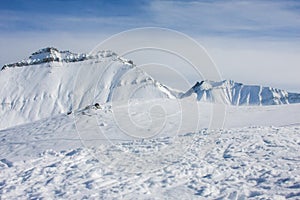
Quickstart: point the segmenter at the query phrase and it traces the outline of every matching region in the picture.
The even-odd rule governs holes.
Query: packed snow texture
[[[19,198],[57,198],[78,199],[121,198],[130,199],[134,198],[163,199],[169,198],[182,199],[196,199],[200,198],[217,199],[298,199],[300,195],[299,191],[300,173],[300,142],[299,138],[300,130],[300,121],[299,104],[290,105],[258,107],[254,106],[244,107],[228,107],[227,115],[225,123],[226,129],[216,130],[208,130],[204,128],[209,122],[211,111],[209,104],[200,102],[196,104],[201,112],[199,119],[199,128],[193,130],[189,124],[182,123],[187,127],[180,127],[180,119],[181,113],[176,111],[178,101],[174,99],[159,103],[166,111],[166,122],[158,135],[149,139],[137,140],[122,131],[113,116],[120,113],[114,113],[115,109],[109,104],[105,104],[98,108],[91,106],[68,115],[62,114],[28,124],[0,131],[0,169],[0,194],[4,199]],[[148,112],[148,102],[140,101],[133,104],[127,105],[136,124],[149,124]],[[194,121],[190,117],[185,121]],[[193,105],[190,98],[188,105]],[[278,127],[270,126],[275,123]]]
[[[71,139],[63,138],[59,140],[42,139],[35,143],[31,141],[23,141],[36,146],[60,143],[71,148],[46,150],[37,156],[30,158],[26,156],[21,160],[13,161],[5,156],[8,151],[1,151],[0,170],[0,194],[3,199],[38,199],[42,198],[59,199],[110,199],[114,198],[135,199],[197,199],[201,198],[212,199],[298,199],[300,195],[300,159],[299,155],[300,147],[299,137],[300,131],[300,126],[278,127],[262,127],[240,128],[210,131],[205,129],[192,133],[181,135],[177,137],[165,137],[148,140],[143,140],[127,142],[121,142],[117,145],[102,144],[94,148],[83,147]],[[40,126],[40,131],[26,129],[36,135],[47,129],[45,124]],[[17,142],[8,144],[14,149],[18,147]],[[210,141],[213,135],[219,135],[216,141]],[[209,152],[203,153],[203,148],[210,146]],[[21,134],[16,131],[9,134]]]

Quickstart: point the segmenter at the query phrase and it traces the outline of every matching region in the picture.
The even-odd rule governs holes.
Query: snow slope
[[[0,101],[1,105],[0,114],[0,129],[2,129],[24,123],[30,122],[55,115],[55,114],[64,113],[82,108],[95,102],[102,103],[108,102],[113,100],[118,101],[139,98],[174,98],[173,92],[153,79],[144,72],[136,67],[129,61],[119,57],[114,53],[110,51],[101,51],[94,55],[78,54],[71,53],[67,51],[59,51],[53,48],[46,48],[32,54],[28,60],[20,62],[27,64],[14,67],[14,64],[0,71],[0,85],[2,86],[0,92]]]
[[[187,99],[181,100],[185,106],[178,105],[178,100],[175,99],[159,100],[153,101],[145,101],[133,102],[133,104],[116,106],[112,108],[111,103],[103,104],[99,110],[93,106],[75,112],[69,115],[65,114],[61,114],[46,118],[30,123],[13,127],[5,130],[0,131],[0,157],[4,157],[10,160],[21,160],[27,157],[34,157],[48,149],[52,149],[59,151],[84,146],[92,148],[96,147],[100,144],[117,144],[125,141],[129,142],[143,138],[148,139],[152,139],[166,137],[175,137],[188,133],[192,133],[207,128],[210,122],[212,115],[212,105],[207,103],[199,102],[194,106],[193,99]],[[227,107],[226,117],[224,124],[224,128],[228,129],[244,127],[272,126],[275,125],[278,127],[300,126],[300,104],[291,104],[293,105],[269,106],[258,107],[254,106],[241,107],[231,106]],[[159,116],[155,117],[150,116],[154,114],[150,108],[154,105],[162,106],[164,111],[163,124],[153,123],[153,119],[161,118]],[[146,129],[154,130],[156,134],[147,135]],[[199,113],[198,117],[191,114],[193,110]],[[127,119],[129,115],[131,124]],[[129,110],[129,112],[122,112],[125,110]],[[160,110],[155,111],[160,114]],[[122,122],[128,122],[123,124]]]
[[[129,135],[124,134],[114,119],[114,110],[110,103],[102,105],[100,109],[90,107],[74,113],[70,115],[62,114],[28,124],[0,131],[0,196],[4,199],[36,199],[40,198],[63,199],[110,199],[114,198],[135,199],[202,199],[298,199],[300,195],[299,189],[300,177],[300,142],[299,138],[300,130],[300,121],[299,104],[277,106],[251,107],[228,107],[229,111],[226,118],[226,129],[208,131],[204,128],[208,121],[210,114],[209,104],[198,102],[199,109],[202,111],[199,120],[200,127],[194,130],[187,124],[187,128],[179,128],[181,113],[176,112],[178,100],[169,99],[159,105],[165,108],[167,117],[166,122],[159,134],[151,139],[136,140]],[[127,108],[132,110],[132,118],[138,124],[145,124],[150,121],[147,117],[147,105],[154,102],[139,101]],[[277,127],[269,126],[276,123]],[[187,116],[187,121],[193,120]]]
[[[47,150],[35,158],[18,162],[12,162],[2,159],[0,163],[0,196],[4,199],[39,199],[43,198],[56,199],[225,199],[300,199],[299,131],[299,127],[277,128],[273,127],[265,128],[246,128],[223,130],[215,146],[212,146],[211,151],[203,157],[201,153],[203,143],[208,142],[210,135],[216,133],[203,130],[199,132],[185,135],[180,137],[181,143],[176,142],[173,137],[120,144],[124,151],[114,146],[102,145],[95,149],[77,148],[66,151]],[[154,154],[149,160],[140,161],[142,155]],[[188,147],[183,155],[181,151],[181,145]],[[159,156],[166,159],[159,161],[154,157]],[[158,166],[154,169],[148,168],[154,163]],[[102,155],[98,159],[93,155]],[[167,144],[169,152],[164,149]]]
[[[145,101],[133,102],[128,105],[114,105],[113,109],[111,103],[102,104],[100,110],[93,106],[88,107],[84,109],[76,111],[71,114],[61,114],[46,118],[27,124],[17,126],[4,130],[0,131],[0,136],[2,139],[0,147],[0,152],[6,152],[6,158],[13,159],[23,158],[30,155],[35,152],[34,156],[50,148],[58,150],[80,146],[83,141],[88,147],[93,147],[103,143],[118,143],[121,141],[131,141],[137,139],[137,135],[132,135],[137,132],[139,137],[155,137],[172,136],[197,130],[197,119],[193,119],[193,114],[181,122],[182,112],[179,112],[180,107],[175,99],[168,100]],[[151,114],[154,114],[150,108],[154,105],[163,106],[165,118],[161,127],[151,127],[151,125],[158,126],[158,124],[152,122]],[[202,109],[201,118],[201,126],[206,127],[209,122],[211,105],[203,105],[198,109]],[[159,134],[149,135],[142,135],[143,129],[153,128]],[[196,108],[193,106],[187,108],[187,112]],[[128,122],[128,114],[130,119],[133,123]],[[193,105],[190,101],[185,104]],[[161,114],[159,109],[156,114]],[[130,133],[125,131],[129,129]],[[130,112],[125,112],[126,109]]]
[[[199,101],[209,102],[222,103],[230,105],[276,105],[281,104],[300,103],[300,94],[290,93],[284,90],[277,89],[269,87],[245,85],[231,81],[226,80],[221,82],[205,81],[197,82],[192,88],[182,95],[183,98],[189,96],[195,92]]]
[[[215,133],[203,130],[196,133],[180,136],[182,143],[178,144],[174,138],[166,138],[147,141],[138,141],[131,143],[122,143],[121,145],[125,152],[113,146],[103,145],[95,149],[77,148],[66,151],[49,150],[32,159],[20,162],[13,162],[1,159],[0,164],[1,171],[0,176],[0,194],[3,199],[36,199],[40,198],[61,199],[110,199],[114,198],[135,199],[197,199],[201,198],[212,199],[298,199],[300,195],[299,190],[300,175],[299,154],[299,127],[281,128],[258,128],[223,130],[216,146],[212,148],[211,152],[203,157],[200,152],[203,142],[209,141],[209,135]],[[140,152],[153,154],[152,160],[145,160],[145,164],[140,162]],[[157,165],[157,169],[149,169],[147,165],[154,161]],[[184,155],[180,151],[180,144],[188,147]],[[167,159],[158,163],[154,156],[161,156]],[[163,148],[167,144],[172,155],[168,157],[168,152]],[[98,159],[92,155],[103,155]]]
[[[298,102],[299,95],[266,87],[245,86],[230,81],[218,82],[207,81],[197,84],[180,98],[175,98],[179,94],[154,80],[127,60],[119,57],[111,51],[101,51],[94,55],[80,54],[59,51],[54,48],[46,48],[35,53],[28,59],[17,64],[7,65],[0,73],[0,83],[2,87],[0,94],[1,109],[0,114],[0,153],[0,199],[232,199],[300,199],[300,136],[300,104],[288,104]],[[227,104],[224,125],[225,129],[207,130],[213,115],[218,115],[211,102]],[[267,105],[265,106],[231,106],[236,105]],[[277,106],[266,106],[274,104],[286,104]],[[93,104],[100,103],[99,107]]]

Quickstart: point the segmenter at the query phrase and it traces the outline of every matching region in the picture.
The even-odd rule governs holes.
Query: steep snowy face
[[[181,96],[183,98],[191,95],[194,93],[196,93],[198,101],[211,102],[226,104],[231,105],[274,105],[294,103],[300,103],[300,94],[292,93],[286,92],[288,91],[273,88],[260,86],[244,85],[240,83],[237,83],[231,80],[225,80],[220,82],[208,81],[204,81],[198,82],[189,90]]]
[[[5,69],[0,71],[0,100],[1,104],[0,111],[0,129],[2,129],[24,123],[30,122],[44,118],[78,109],[97,102],[101,104],[112,101],[126,101],[128,98],[133,99],[145,98],[149,99],[154,98],[174,98],[173,93],[167,88],[156,81],[139,68],[135,67],[132,62],[118,56],[113,51],[100,51],[93,55],[72,53],[68,51],[59,51],[54,48],[45,48],[34,53],[25,61],[18,62],[18,65],[6,65]]]

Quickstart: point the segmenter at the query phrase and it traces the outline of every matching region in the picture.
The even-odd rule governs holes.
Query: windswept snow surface
[[[227,80],[219,82],[209,81],[205,81],[197,82],[192,88],[182,95],[182,97],[186,97],[192,95],[190,94],[196,93],[199,101],[219,103],[223,103],[229,105],[276,105],[281,104],[300,103],[300,94],[287,92],[287,91],[269,87],[258,86],[252,85],[244,85],[240,83],[237,83],[231,80]]]
[[[132,120],[137,124],[151,127],[151,121],[149,117],[149,105],[158,104],[164,108],[166,119],[158,134],[148,139],[136,139],[130,134],[122,132],[115,116],[119,110],[112,107],[111,103],[102,104],[100,109],[91,106],[68,115],[62,114],[28,124],[0,131],[0,169],[0,194],[3,199],[26,198],[37,199],[41,198],[60,199],[110,199],[114,198],[137,199],[197,199],[201,198],[212,199],[299,199],[300,195],[300,138],[300,121],[299,104],[290,105],[258,107],[254,106],[244,107],[228,107],[224,130],[206,130],[207,125],[211,116],[211,104],[198,102],[197,106],[200,111],[198,129],[186,123],[194,119],[188,118],[182,123],[184,127],[180,127],[180,117],[182,113],[175,109],[178,105],[178,100],[169,99],[155,102],[151,101],[135,101],[128,105],[122,105],[128,110]],[[184,109],[195,109],[191,103],[195,100],[189,98],[180,101],[187,101],[185,105],[192,105]],[[120,112],[120,120],[127,117]],[[275,123],[278,127],[270,126]]]
[[[211,150],[203,156],[201,152],[203,143],[210,142],[209,138],[213,134],[218,134],[218,131],[209,131],[203,130],[199,132],[183,135],[178,138],[168,137],[158,139],[129,142],[124,142],[117,146],[102,145],[90,150],[84,147],[58,151],[48,150],[34,158],[23,161],[12,162],[3,158],[0,162],[0,194],[3,199],[38,199],[42,198],[59,199],[110,199],[114,198],[137,199],[197,199],[201,198],[212,199],[300,199],[300,179],[299,134],[300,126],[278,128],[272,127],[262,128],[258,127],[222,130],[218,139],[215,144],[211,144]],[[157,157],[165,158],[159,161]],[[156,168],[149,167],[155,164]],[[143,156],[144,154],[153,156]]]

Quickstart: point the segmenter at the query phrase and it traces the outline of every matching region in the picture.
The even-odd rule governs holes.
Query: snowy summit
[[[115,52],[109,51],[101,51],[94,55],[89,55],[85,53],[73,53],[67,50],[65,51],[60,51],[56,48],[52,47],[46,47],[35,52],[30,55],[29,58],[18,62],[9,64],[5,64],[2,68],[2,70],[3,70],[9,67],[19,67],[31,65],[53,62],[67,62],[65,63],[72,62],[76,62],[83,61],[89,59],[94,59],[100,57],[107,57],[116,56]]]
[[[0,128],[5,128],[27,122],[32,122],[39,119],[52,116],[56,114],[65,113],[86,107],[94,102],[103,103],[114,101],[125,101],[129,99],[174,98],[177,94],[154,79],[142,70],[135,66],[130,60],[120,57],[115,53],[109,50],[104,51],[100,51],[92,55],[86,54],[77,54],[66,51],[60,51],[55,48],[49,47],[40,50],[32,54],[28,59],[12,64],[5,65],[0,72],[0,84],[5,85],[0,92],[0,100],[3,106],[0,112]]]

